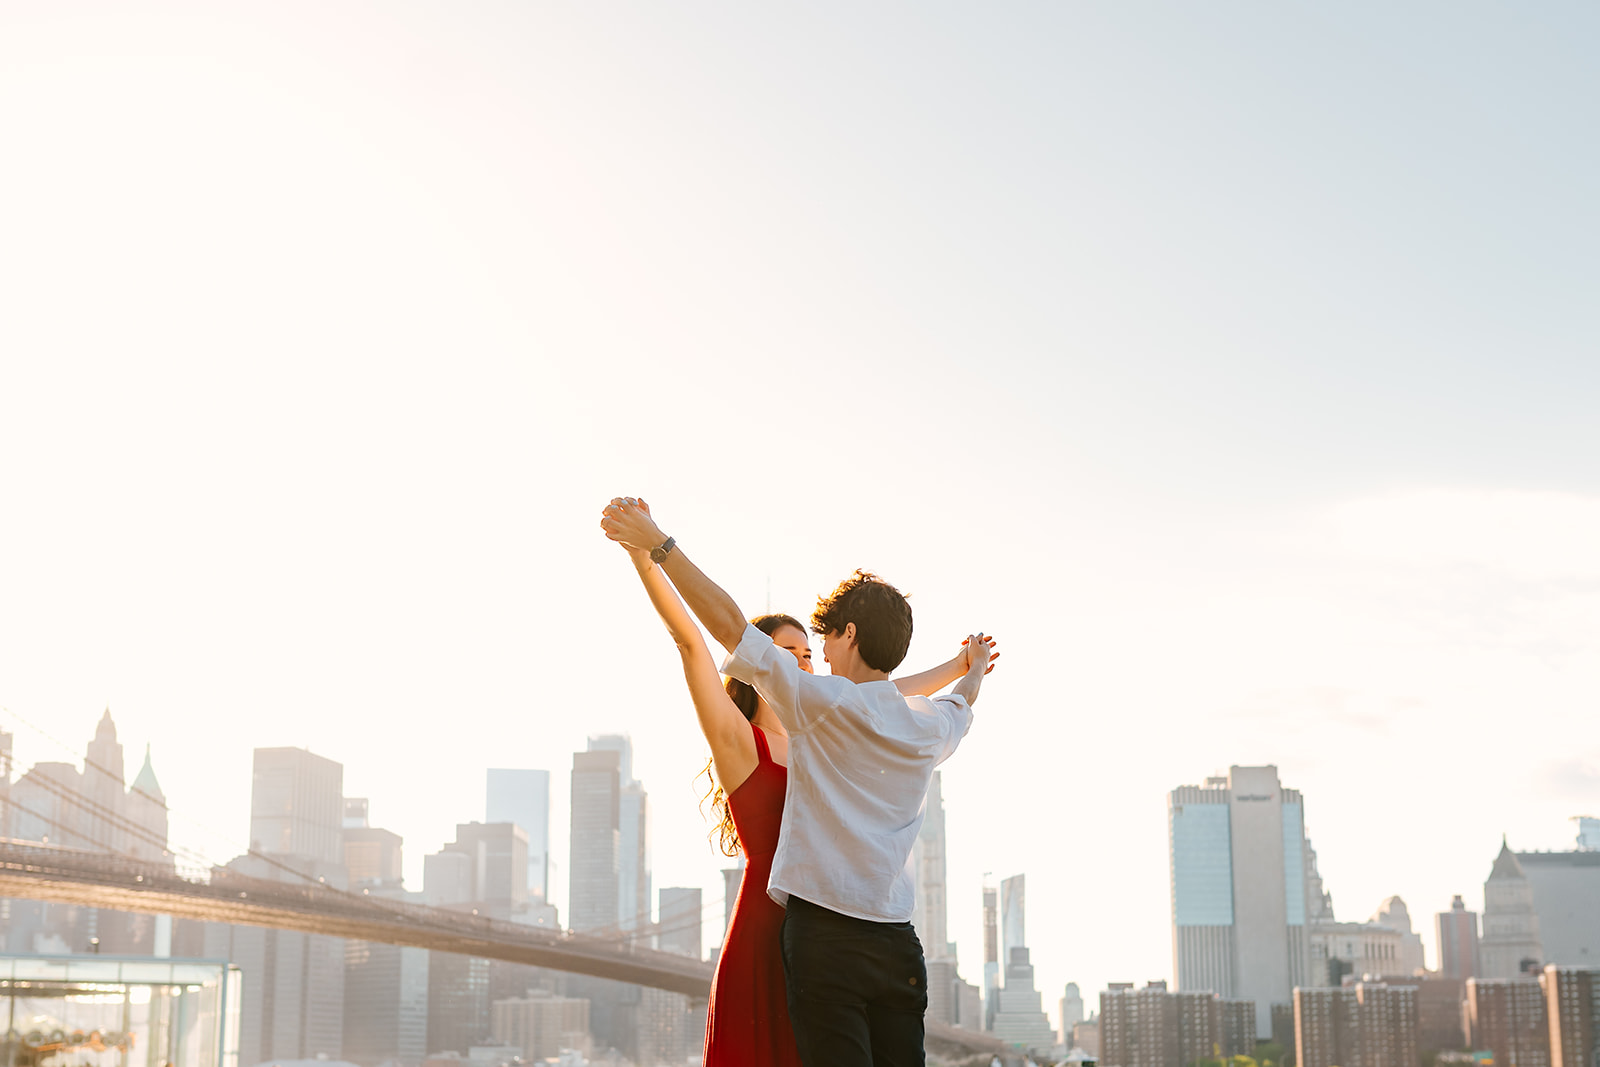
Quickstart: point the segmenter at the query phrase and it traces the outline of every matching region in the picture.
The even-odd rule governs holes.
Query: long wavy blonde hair
[[[727,795],[715,773],[713,760],[708,758],[707,764],[695,778],[703,776],[708,780],[708,790],[702,795],[701,808],[703,815],[709,802],[713,826],[707,837],[728,857],[736,857],[743,851],[728,803]],[[724,685],[726,693],[748,722],[752,719],[759,705],[759,696],[750,685],[729,677]],[[795,627],[804,634],[808,632],[805,626],[794,617],[784,614],[767,614],[751,620],[751,624],[769,637],[785,626]]]

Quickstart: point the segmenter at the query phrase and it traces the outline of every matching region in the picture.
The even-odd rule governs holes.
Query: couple
[[[716,783],[724,790],[723,845],[734,835],[748,863],[713,984],[703,1063],[708,1067],[921,1066],[927,997],[925,961],[911,922],[915,891],[908,863],[934,768],[953,752],[971,725],[973,703],[994,656],[991,638],[974,634],[952,660],[920,675],[892,682],[888,675],[904,658],[912,632],[912,610],[897,589],[859,570],[819,604],[812,620],[832,676],[814,676],[807,630],[789,615],[767,615],[748,623],[730,596],[709,580],[657,526],[645,501],[618,497],[605,508],[601,527],[628,550],[652,602],[676,642],[701,728],[711,748]],[[720,645],[728,650],[726,689],[684,602]],[[928,695],[953,682],[951,694],[930,699]]]

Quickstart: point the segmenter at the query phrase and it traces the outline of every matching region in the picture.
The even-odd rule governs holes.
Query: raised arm
[[[690,609],[717,642],[730,652],[736,648],[748,622],[732,598],[688,559],[682,550],[672,545],[660,565]],[[665,546],[669,539],[659,530],[643,500],[618,497],[606,508],[602,520],[602,527],[608,536],[630,548],[648,553]]]
[[[967,644],[969,663],[967,670],[953,688],[952,694],[963,697],[969,705],[975,704],[984,676],[992,669],[990,649],[992,645],[992,640],[981,633],[969,637]]]
[[[930,696],[954,682],[966,673],[970,664],[968,651],[971,639],[964,640],[962,649],[948,661],[928,670],[902,678],[893,679],[901,694],[907,696],[917,695]],[[986,673],[993,670],[993,660],[998,658],[999,653],[991,651],[995,642],[991,637],[988,642],[991,650]]]
[[[740,785],[756,767],[758,758],[749,724],[722,687],[721,677],[700,633],[667,579],[651,560],[648,553],[629,548],[628,552],[650,600],[678,648],[685,678],[701,730],[710,746],[718,780],[729,793]]]

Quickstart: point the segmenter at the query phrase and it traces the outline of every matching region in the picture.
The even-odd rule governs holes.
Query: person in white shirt
[[[925,1063],[923,1018],[927,1004],[925,961],[911,922],[915,893],[908,864],[933,770],[953,752],[972,724],[971,705],[991,664],[991,641],[980,633],[969,637],[967,670],[947,697],[903,697],[888,676],[904,659],[912,632],[912,609],[891,585],[859,570],[818,606],[812,621],[833,674],[819,677],[800,670],[795,658],[747,622],[732,598],[707,578],[659,528],[641,501],[618,497],[605,510],[601,523],[608,537],[650,554],[713,638],[731,652],[723,673],[754,686],[790,733],[788,783],[784,819],[767,891],[785,910],[782,945],[791,1018],[800,1055],[807,1067],[898,1067]]]

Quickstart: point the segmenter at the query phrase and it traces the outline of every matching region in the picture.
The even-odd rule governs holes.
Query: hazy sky
[[[708,941],[720,933],[721,881],[691,780],[705,758],[671,649],[621,552],[598,533],[599,507],[617,492],[646,496],[666,530],[746,607],[801,613],[854,566],[874,568],[912,594],[918,628],[908,667],[943,659],[972,628],[998,633],[1005,654],[946,773],[952,929],[967,979],[981,982],[981,876],[1029,874],[1029,941],[1050,1012],[1064,985],[1171,976],[1165,793],[1236,763],[1273,763],[1306,797],[1308,828],[1341,919],[1363,919],[1398,892],[1424,929],[1457,892],[1475,907],[1502,833],[1518,848],[1567,847],[1570,815],[1600,809],[1600,477],[1596,158],[1600,11],[1582,4],[1111,5],[733,7],[388,3],[241,7],[6,4],[0,12],[0,717],[22,760],[76,759],[108,703],[136,765],[147,741],[174,812],[174,839],[223,861],[245,844],[252,746],[302,745],[346,765],[346,790],[406,840],[408,875],[482,805],[486,766],[550,768],[563,917],[569,761],[589,733],[630,732],[652,806],[655,886],[705,886]]]

